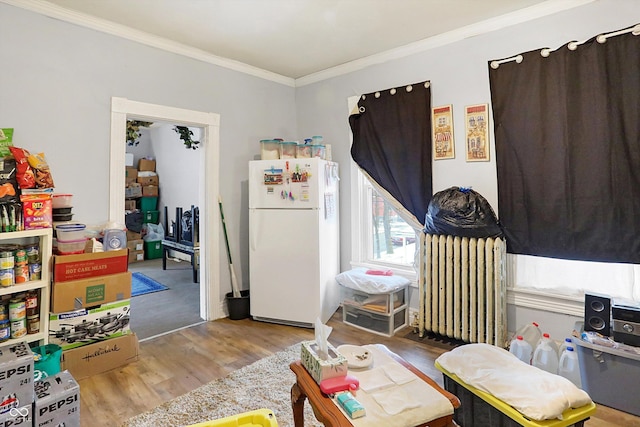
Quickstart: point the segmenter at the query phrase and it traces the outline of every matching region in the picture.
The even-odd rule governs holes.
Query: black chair
[[[162,264],[163,270],[166,270],[166,261],[171,250],[190,255],[193,272],[193,279],[194,283],[198,283],[199,257],[199,211],[198,207],[192,205],[190,210],[184,211],[182,207],[176,207],[175,220],[169,222],[168,209],[166,205],[164,208],[164,217],[165,237],[162,241],[163,249],[163,259]]]

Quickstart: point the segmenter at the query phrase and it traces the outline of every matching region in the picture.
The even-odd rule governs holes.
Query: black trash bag
[[[428,206],[428,210],[425,217],[425,225],[424,232],[430,234],[477,238],[498,237],[503,235],[503,230],[491,206],[483,196],[469,188],[452,187],[434,194]]]

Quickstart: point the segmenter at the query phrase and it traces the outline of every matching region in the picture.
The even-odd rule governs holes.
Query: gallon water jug
[[[564,350],[561,356],[559,361],[558,370],[558,374],[568,379],[573,383],[579,388],[581,388],[581,380],[578,355],[577,355],[573,347],[569,346]]]
[[[556,374],[558,373],[559,358],[555,350],[551,346],[549,342],[550,340],[543,337],[543,339],[534,351],[532,361],[532,365],[551,373]]]
[[[560,346],[558,354],[561,356],[566,348],[569,347],[573,347],[575,351],[575,346],[574,346],[572,338],[566,337]]]
[[[545,339],[554,350],[558,358],[559,358],[562,353],[560,351],[559,347],[555,341],[555,340],[551,339],[550,335],[547,333],[543,333],[541,338],[539,342],[537,343],[536,347]]]
[[[539,342],[542,336],[539,326],[536,322],[531,322],[533,323],[526,324],[516,331],[515,336],[522,336],[525,341],[528,342],[532,349],[535,349]]]
[[[109,229],[105,231],[103,239],[103,243],[104,251],[111,251],[115,250],[124,249],[127,247],[126,235],[126,231],[118,229]]]
[[[522,336],[518,335],[511,343],[509,349],[510,353],[514,354],[519,359],[525,363],[530,364],[532,356],[532,349],[528,342],[524,340]]]

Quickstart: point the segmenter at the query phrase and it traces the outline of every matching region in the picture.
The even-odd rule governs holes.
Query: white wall
[[[556,48],[572,40],[583,40],[602,33],[629,27],[638,23],[639,10],[637,0],[600,0],[589,4],[550,16],[462,40],[418,54],[373,66],[348,74],[298,88],[296,92],[299,135],[322,134],[326,142],[332,144],[333,158],[341,164],[341,188],[340,201],[341,223],[341,263],[343,271],[350,268],[351,242],[349,215],[351,209],[350,178],[349,128],[346,114],[348,97],[423,81],[431,80],[432,105],[453,104],[456,159],[435,161],[433,171],[434,192],[453,186],[470,186],[485,196],[497,213],[497,183],[492,122],[491,127],[491,162],[466,163],[464,155],[464,105],[490,103],[490,92],[487,62],[546,47]],[[563,335],[573,327],[574,317],[552,315],[544,311],[537,320],[554,335]],[[530,311],[509,307],[509,330],[530,319]],[[417,307],[416,298],[412,298],[412,306]]]
[[[51,168],[57,192],[74,193],[74,219],[92,224],[105,222],[108,218],[110,110],[112,96],[121,97],[136,101],[220,114],[220,173],[222,182],[220,188],[228,218],[227,225],[235,261],[242,269],[236,273],[248,288],[248,222],[246,185],[248,162],[259,154],[259,140],[277,135],[287,139],[296,139],[294,88],[150,47],[0,3],[0,51],[5,59],[0,84],[0,127],[15,127],[14,145],[45,153]],[[228,268],[220,270],[221,296],[230,291]],[[220,241],[220,265],[226,265],[226,250]]]

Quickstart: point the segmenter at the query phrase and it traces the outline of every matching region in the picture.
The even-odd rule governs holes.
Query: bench
[[[189,255],[193,273],[193,282],[196,283],[199,281],[198,273],[199,269],[199,212],[198,208],[192,205],[190,209],[191,223],[191,234],[185,239],[182,226],[182,220],[184,212],[182,207],[177,207],[174,221],[169,222],[168,212],[168,208],[164,206],[165,237],[162,241],[163,250],[162,263],[163,270],[166,270],[166,262],[170,252],[175,251]]]

